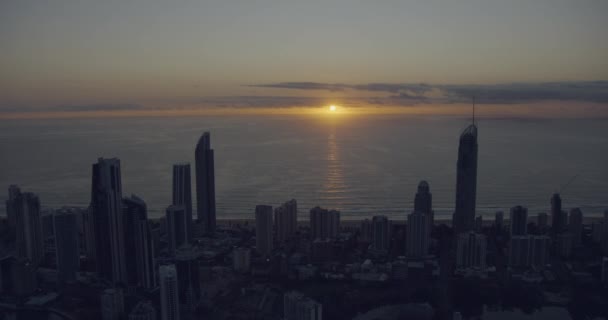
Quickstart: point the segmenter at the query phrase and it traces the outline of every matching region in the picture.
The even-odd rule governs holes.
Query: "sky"
[[[520,105],[545,110],[549,104],[586,111],[590,115],[608,115],[608,2],[604,0],[565,1],[561,0],[365,1],[346,0],[328,1],[178,1],[140,0],[72,1],[2,0],[0,4],[0,117],[15,113],[116,111],[157,109],[314,107],[334,103],[349,107],[380,107],[389,108],[464,105],[475,95],[480,105],[497,106]]]

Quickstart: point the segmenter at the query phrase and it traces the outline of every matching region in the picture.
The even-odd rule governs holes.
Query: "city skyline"
[[[608,320],[608,76],[608,3],[604,0],[497,0],[423,1],[405,0],[357,1],[348,0],[218,1],[181,0],[77,1],[0,0],[0,157],[0,225],[0,320],[325,320],[474,320],[519,319]]]
[[[442,287],[462,279],[486,279],[508,263],[507,274],[523,272],[524,280],[532,271],[553,269],[549,259],[578,260],[575,250],[588,246],[589,237],[597,245],[595,259],[608,252],[608,208],[601,219],[590,221],[591,233],[584,232],[584,213],[578,207],[564,212],[559,192],[550,198],[552,227],[549,231],[542,224],[529,223],[528,210],[520,205],[511,207],[508,232],[504,229],[502,212],[497,212],[494,224],[483,224],[476,210],[478,151],[478,130],[473,120],[460,135],[456,168],[456,203],[451,227],[447,221],[435,220],[430,184],[425,180],[419,181],[414,199],[414,210],[408,215],[405,224],[377,215],[361,221],[360,227],[340,221],[341,211],[318,207],[310,208],[308,229],[298,225],[296,199],[287,201],[275,210],[269,205],[257,204],[248,220],[226,220],[216,223],[214,151],[210,147],[210,132],[204,132],[195,146],[197,198],[203,197],[196,222],[189,217],[191,183],[188,164],[172,165],[173,181],[171,190],[172,200],[163,219],[148,219],[146,202],[136,196],[122,197],[121,159],[100,157],[92,166],[91,185],[91,203],[89,208],[62,208],[51,214],[41,214],[39,196],[29,192],[22,193],[17,185],[9,185],[6,206],[9,217],[0,223],[14,232],[8,232],[3,244],[14,242],[15,253],[0,260],[0,289],[16,300],[35,294],[37,286],[50,285],[49,280],[35,278],[40,266],[50,267],[48,240],[53,239],[56,256],[56,290],[61,292],[79,285],[90,286],[89,281],[77,277],[81,269],[93,271],[93,281],[101,281],[100,304],[82,303],[89,311],[99,307],[103,319],[120,319],[128,313],[134,317],[173,319],[198,316],[215,311],[203,305],[205,285],[200,281],[214,272],[216,265],[230,263],[235,274],[263,277],[272,282],[274,271],[283,276],[289,265],[295,265],[298,280],[351,278],[355,281],[384,283],[389,279],[396,285],[405,280],[421,284],[438,282]],[[283,296],[283,316],[287,319],[319,320],[337,311],[323,311],[328,302],[320,303],[297,292],[291,291],[278,294]],[[477,313],[454,297],[453,305],[444,291],[438,291],[445,300],[436,311],[445,312],[444,308],[453,308],[441,318],[450,319]],[[357,259],[358,254],[368,255],[360,264],[348,264],[344,274],[335,275],[335,263]],[[232,261],[209,259],[212,249],[228,243],[230,249],[221,253],[219,258],[231,252]],[[597,290],[606,282],[604,258]],[[138,302],[129,312],[125,305],[126,296]],[[0,306],[10,313],[21,305],[17,303]],[[150,296],[161,304],[159,309],[146,304]],[[50,217],[53,225],[51,236],[43,221]],[[501,238],[503,233],[509,236],[507,245],[502,249]],[[240,234],[240,240],[234,239],[226,243],[228,234]],[[382,265],[389,257],[395,265],[388,263],[389,276]],[[361,252],[352,247],[353,242],[368,248]],[[328,263],[333,266],[324,273],[317,274],[317,268],[326,268]],[[553,276],[534,274],[530,277],[544,277],[550,282]],[[297,263],[305,255],[309,256],[305,265]],[[291,254],[288,264],[278,263]],[[450,272],[451,281],[439,275]],[[272,311],[271,318],[279,317],[279,311]],[[248,231],[250,220],[255,227]],[[79,245],[79,238],[85,239],[83,245]],[[253,259],[249,248],[255,248]]]

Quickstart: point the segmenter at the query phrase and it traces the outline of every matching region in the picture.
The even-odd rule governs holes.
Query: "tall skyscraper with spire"
[[[216,222],[215,188],[214,165],[214,152],[210,144],[210,136],[209,132],[205,132],[200,138],[197,144],[195,152],[196,180],[197,214],[198,221],[202,226],[203,233],[211,233],[215,230]]]
[[[127,279],[126,265],[125,260],[125,248],[123,218],[121,177],[120,160],[116,158],[109,159],[99,158],[97,163],[93,164],[92,171],[92,188],[90,209],[93,217],[93,221],[95,237],[95,247],[97,271],[101,277],[115,283],[125,283]]]
[[[192,241],[193,232],[192,223],[192,204],[191,181],[191,172],[189,163],[181,163],[179,164],[174,164],[173,167],[172,199],[172,205],[183,206],[186,210],[186,219],[188,234],[188,241]]]
[[[466,128],[460,136],[458,153],[457,168],[456,198],[455,211],[453,217],[453,226],[456,233],[462,233],[470,231],[474,229],[475,219],[476,198],[477,176],[478,145],[477,138],[478,132],[473,118],[473,123]]]

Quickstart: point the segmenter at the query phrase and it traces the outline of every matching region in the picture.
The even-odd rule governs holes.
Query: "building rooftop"
[[[472,136],[476,138],[477,136],[477,128],[475,124],[472,124],[463,130],[463,131],[460,137],[461,139],[465,137],[466,136]]]

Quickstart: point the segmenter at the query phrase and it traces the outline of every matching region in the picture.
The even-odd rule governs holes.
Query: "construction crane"
[[[579,172],[572,177],[564,184],[562,185],[557,193],[559,193],[561,194],[567,187],[571,185],[571,184],[580,174]]]

